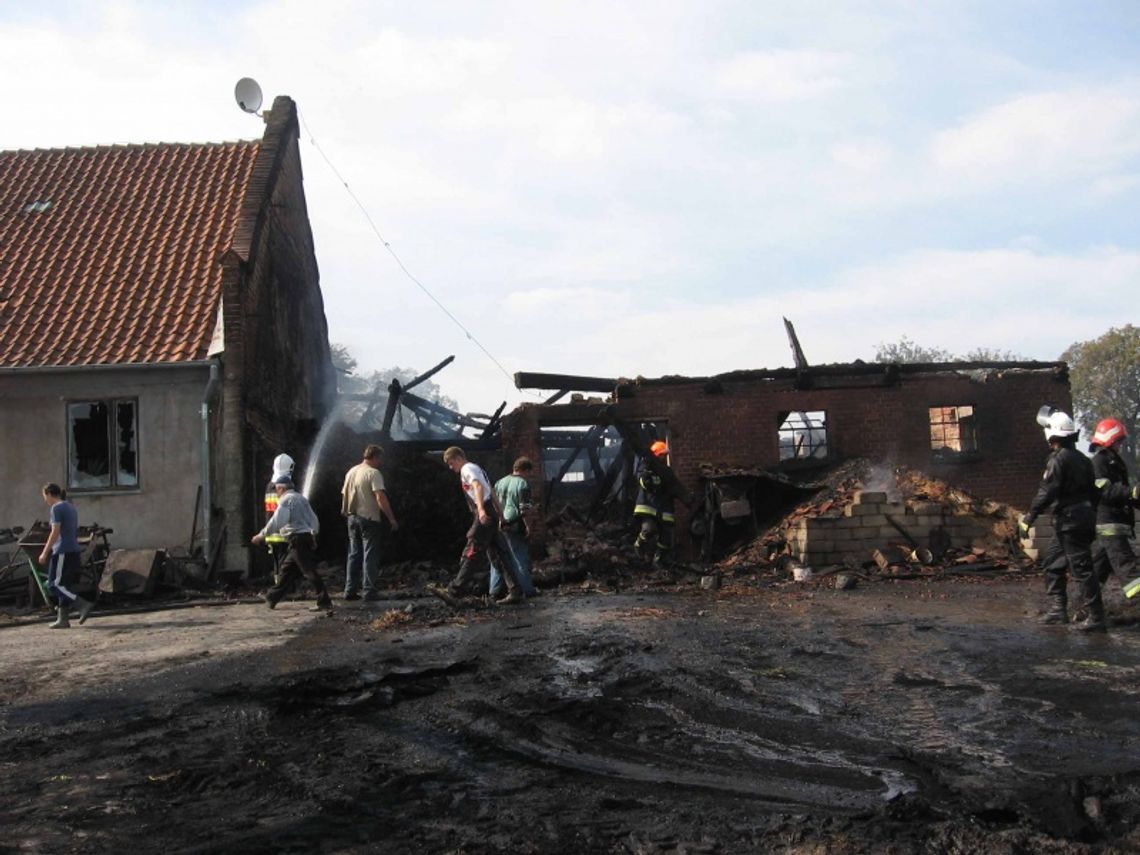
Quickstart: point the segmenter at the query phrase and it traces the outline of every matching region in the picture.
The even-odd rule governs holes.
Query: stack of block
[[[1054,533],[1054,528],[1051,516],[1046,515],[1037,519],[1029,531],[1029,537],[1021,540],[1022,549],[1029,558],[1036,560],[1045,550]]]
[[[803,564],[818,567],[840,563],[849,558],[860,562],[870,560],[875,550],[892,543],[905,544],[907,538],[887,520],[892,519],[921,546],[927,546],[931,530],[941,527],[946,531],[951,547],[969,547],[974,539],[988,533],[990,526],[970,516],[956,515],[938,502],[913,502],[909,504],[889,501],[887,493],[863,491],[856,494],[853,502],[845,508],[843,517],[807,517],[800,520],[788,533],[789,546]]]

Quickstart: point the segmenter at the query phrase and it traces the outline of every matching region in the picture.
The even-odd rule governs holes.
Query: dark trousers
[[[58,605],[62,607],[70,606],[77,599],[77,595],[72,591],[72,587],[79,576],[81,565],[81,552],[69,552],[67,553],[54,553],[50,555],[48,565],[48,589],[50,594],[55,597]]]
[[[1081,606],[1096,615],[1103,615],[1103,606],[1098,578],[1094,572],[1091,551],[1094,534],[1092,528],[1058,529],[1049,544],[1042,560],[1045,576],[1047,594],[1063,606],[1067,604],[1067,572],[1071,574],[1077,586]]]
[[[1092,556],[1094,571],[1102,587],[1113,570],[1118,571],[1122,584],[1140,575],[1140,565],[1126,535],[1112,536],[1101,536],[1092,544]]]
[[[670,557],[673,545],[674,523],[660,520],[655,516],[651,516],[647,514],[639,514],[635,517],[642,523],[634,547],[640,556],[646,557],[649,549],[654,548],[654,557],[658,559],[666,559]]]
[[[318,601],[328,601],[329,597],[323,581],[316,569],[315,542],[311,533],[288,536],[287,551],[279,567],[280,578],[267,592],[268,599],[275,604],[281,600],[302,575],[310,580],[317,592]]]
[[[508,591],[512,593],[519,589],[519,584],[514,566],[509,556],[502,555],[496,543],[496,537],[499,529],[497,513],[487,511],[487,523],[481,523],[476,513],[468,531],[466,543],[461,555],[459,571],[448,587],[454,593],[466,593],[469,588],[487,587],[481,583],[489,573],[490,560],[489,552],[495,550],[495,565],[501,569],[506,581]]]

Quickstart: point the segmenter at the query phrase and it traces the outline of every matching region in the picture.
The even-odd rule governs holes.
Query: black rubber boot
[[[1091,573],[1079,582],[1079,587],[1083,608],[1086,614],[1083,620],[1073,626],[1076,629],[1083,632],[1103,632],[1107,631],[1103,601],[1099,583],[1095,574]]]
[[[1095,600],[1086,607],[1083,619],[1073,624],[1072,628],[1077,631],[1084,632],[1106,632],[1107,628],[1103,603],[1098,593]]]
[[[1040,617],[1039,622],[1046,625],[1063,624],[1067,624],[1069,621],[1066,598],[1062,596],[1051,595],[1049,609]]]

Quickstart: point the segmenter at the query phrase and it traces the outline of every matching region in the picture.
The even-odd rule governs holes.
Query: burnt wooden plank
[[[516,372],[513,378],[517,389],[549,389],[571,391],[587,391],[613,393],[618,381],[613,378],[530,372]]]

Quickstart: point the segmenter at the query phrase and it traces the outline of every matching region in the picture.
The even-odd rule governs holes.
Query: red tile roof
[[[158,144],[0,152],[0,367],[14,367],[177,362],[205,359],[216,321],[222,274],[218,259],[231,244],[259,145],[256,141],[219,144]]]

